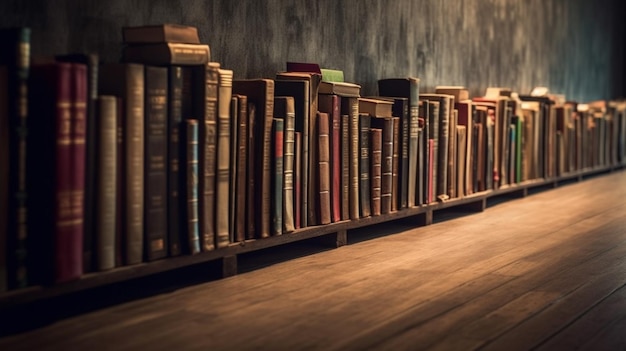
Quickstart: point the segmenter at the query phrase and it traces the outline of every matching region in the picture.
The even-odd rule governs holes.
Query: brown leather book
[[[162,43],[166,42],[175,43],[201,44],[200,43],[197,27],[175,24],[169,24],[165,24],[138,26],[130,26],[122,28],[122,35],[124,43]]]
[[[158,43],[154,44],[131,45],[123,47],[122,58],[122,62],[139,63],[150,65],[206,65],[210,60],[210,50],[209,45],[205,44],[164,43]]]
[[[282,197],[283,201],[282,206],[283,211],[282,218],[283,227],[281,232],[291,232],[295,229],[294,222],[294,167],[295,145],[295,111],[294,98],[290,96],[275,96],[274,114],[275,118],[283,119],[283,171],[283,192]]]
[[[97,127],[97,140],[95,152],[98,156],[96,166],[97,172],[95,176],[96,183],[95,208],[94,228],[96,269],[100,271],[107,270],[115,267],[116,223],[116,217],[117,159],[117,126],[118,100],[112,95],[101,95],[97,101]]]
[[[318,207],[320,223],[318,224],[327,224],[331,223],[331,207],[330,184],[330,141],[329,114],[322,112],[318,112],[317,120],[318,122],[318,132],[317,136],[318,142],[318,169],[318,182],[319,209]]]
[[[166,67],[145,66],[145,98],[144,175],[144,204],[145,208],[144,217],[145,256],[147,261],[166,257],[168,251],[167,236],[167,167],[166,163],[167,155],[167,113],[168,109],[167,102],[168,80]]]
[[[237,99],[238,110],[237,113],[237,143],[236,154],[237,170],[235,183],[236,205],[234,236],[236,241],[240,242],[246,240],[246,211],[247,177],[247,160],[248,130],[247,97],[243,95],[234,95]]]
[[[331,126],[330,133],[330,145],[331,191],[331,214],[332,222],[336,222],[341,220],[341,166],[340,147],[341,141],[340,136],[341,132],[340,99],[338,95],[319,94],[319,111],[328,114]]]
[[[232,93],[232,86],[233,70],[219,69],[218,102],[217,125],[217,138],[216,183],[215,196],[216,204],[215,208],[216,214],[216,244],[217,248],[225,247],[229,245],[230,241],[229,212],[229,205],[230,155],[230,134],[231,124],[230,108]]]
[[[0,195],[0,252],[4,253],[0,258],[0,292],[5,292],[8,288],[8,253],[7,249],[8,231],[9,175],[9,126],[8,103],[8,68],[5,66],[0,66]]]
[[[393,117],[392,120],[393,127],[392,138],[393,138],[392,145],[392,179],[391,190],[392,188],[391,197],[391,211],[398,211],[399,186],[398,182],[399,178],[400,146],[401,142],[400,137],[400,117]],[[422,171],[423,164],[419,164],[420,172]],[[421,200],[419,202],[421,205]]]
[[[140,263],[143,257],[144,211],[144,170],[143,166],[144,158],[144,66],[139,64],[117,63],[109,63],[100,67],[99,89],[101,94],[113,95],[124,99],[121,125],[123,148],[122,157],[124,162],[122,178],[118,179],[122,184],[122,193],[124,197],[120,199],[123,213],[122,219],[123,223],[122,239],[123,263],[125,265]]]
[[[269,237],[270,233],[270,227],[271,165],[271,135],[273,115],[274,93],[274,81],[267,79],[252,79],[248,80],[233,80],[233,92],[237,94],[247,95],[249,102],[255,105],[255,110],[254,133],[252,137],[256,151],[254,159],[255,165],[255,177],[254,181],[255,185],[254,196],[255,208],[257,212],[254,217],[255,221],[255,229],[257,237]]]
[[[341,114],[341,139],[340,143],[341,153],[341,189],[340,187],[341,195],[340,199],[341,203],[341,220],[350,220],[350,144],[351,141],[349,131],[350,125],[350,116],[347,114]]]
[[[382,129],[376,128],[370,128],[371,166],[370,170],[371,194],[371,215],[376,216],[382,213],[381,209],[382,177],[381,178],[382,170]]]
[[[358,98],[342,98],[342,103],[341,110],[343,114],[348,116],[348,123],[349,137],[348,141],[349,157],[349,211],[350,219],[356,219],[360,218],[360,211],[361,203],[360,199],[361,195],[359,191],[360,185],[360,157],[361,153],[360,138],[360,116],[358,110]]]
[[[230,153],[229,168],[230,166],[229,177],[229,197],[228,201],[229,213],[228,217],[229,233],[229,242],[233,243],[237,241],[235,232],[236,228],[236,223],[238,215],[237,204],[237,176],[239,172],[237,155],[238,153],[239,142],[238,138],[239,124],[239,101],[236,95],[231,94],[230,108],[230,136],[229,141]]]
[[[360,148],[359,161],[359,187],[360,213],[361,217],[367,217],[371,215],[371,160],[370,162],[371,142],[370,130],[371,124],[371,118],[369,114],[365,113],[359,113],[359,144]]]

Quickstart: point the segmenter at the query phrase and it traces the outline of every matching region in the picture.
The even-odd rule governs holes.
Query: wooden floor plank
[[[620,263],[626,248],[626,172],[619,172],[492,206],[480,213],[457,217],[425,227],[409,228],[403,223],[385,224],[350,233],[355,243],[336,249],[276,262],[263,268],[225,279],[192,286],[64,319],[33,331],[0,339],[0,350],[53,349],[128,350],[144,348],[153,350],[168,349],[361,349],[366,347],[422,349],[428,346],[469,348],[512,338],[522,338],[525,333],[533,333],[533,340],[544,340],[546,336],[565,326],[541,321],[564,316],[567,308],[575,308],[570,317],[594,312],[594,298],[602,299],[624,275]],[[610,321],[600,325],[587,341],[612,336],[622,321],[617,313]],[[609,282],[609,273],[613,273],[614,283]],[[360,242],[359,235],[369,239]]]

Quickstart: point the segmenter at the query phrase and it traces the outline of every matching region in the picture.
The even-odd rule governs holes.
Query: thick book
[[[166,42],[173,43],[177,43],[200,44],[200,41],[197,28],[192,26],[165,23],[165,24],[138,26],[130,26],[122,28],[123,43],[162,43]]]
[[[371,198],[370,203],[372,216],[377,216],[381,214],[381,196],[382,190],[381,188],[382,180],[382,129],[376,128],[370,128],[370,151],[371,149],[370,172]]]
[[[95,243],[94,234],[97,229],[94,224],[96,213],[96,207],[91,205],[96,201],[95,195],[96,173],[95,169],[96,165],[97,154],[95,150],[96,146],[96,130],[95,123],[96,107],[98,96],[99,55],[92,53],[88,54],[80,53],[56,56],[56,61],[85,64],[87,68],[87,96],[85,130],[86,135],[85,142],[85,180],[84,209],[84,224],[83,257],[84,263],[83,268],[84,272],[90,272],[94,270],[95,266]]]
[[[371,201],[370,160],[370,136],[371,118],[369,114],[365,113],[359,115],[359,143],[360,149],[358,165],[359,163],[359,187],[360,213],[361,217],[367,217],[371,215]]]
[[[436,146],[437,150],[436,159],[436,177],[437,181],[436,186],[436,196],[438,200],[447,200],[450,196],[450,179],[448,175],[452,165],[448,162],[451,158],[450,151],[450,140],[456,139],[450,137],[452,132],[450,129],[452,117],[453,96],[441,94],[423,94],[419,96],[427,100],[439,102],[438,116],[435,116],[435,120],[438,125]],[[456,136],[456,129],[454,133]]]
[[[230,141],[230,134],[231,124],[230,108],[232,93],[232,88],[233,70],[219,69],[218,101],[217,122],[217,138],[216,181],[215,198],[216,204],[215,208],[216,214],[216,247],[219,248],[228,246],[230,242],[229,209],[229,205],[230,157],[231,148]]]
[[[350,121],[349,115],[345,114],[341,114],[341,139],[340,143],[341,153],[341,181],[340,188],[341,194],[340,198],[341,204],[341,220],[346,220],[350,219],[350,150],[349,146],[350,142],[350,135],[349,131]]]
[[[341,182],[341,156],[340,152],[341,148],[341,106],[340,102],[341,98],[335,94],[330,95],[326,94],[319,94],[318,99],[319,99],[318,106],[319,111],[329,114],[330,127],[330,153],[331,183],[331,212],[332,222],[337,222],[341,220],[341,199],[342,195]]]
[[[144,228],[143,223],[144,203],[143,199],[144,189],[144,171],[143,167],[144,157],[144,66],[137,64],[110,63],[100,67],[99,89],[101,94],[114,95],[124,100],[120,126],[123,152],[117,155],[123,159],[122,176],[117,180],[121,182],[123,198],[118,199],[122,209],[122,245],[123,265],[141,263],[143,255],[143,238]]]
[[[184,147],[181,148],[181,126],[183,119],[183,87],[191,84],[190,80],[191,78],[189,70],[185,70],[180,66],[170,66],[168,69],[168,90],[167,105],[168,109],[167,124],[167,156],[166,160],[167,178],[167,230],[168,252],[168,256],[176,256],[181,254],[181,245],[180,236],[181,228],[179,204],[181,195],[180,192],[185,187],[181,185],[180,170],[181,151]]]
[[[319,211],[319,224],[327,224],[331,223],[331,207],[330,184],[330,175],[331,171],[330,166],[330,137],[329,114],[322,112],[318,112],[317,120],[318,124],[318,132],[317,136],[318,142],[318,156],[317,154],[318,165],[317,169],[318,175],[317,191],[319,198],[317,211]]]
[[[283,211],[282,216],[282,221],[283,225],[282,232],[291,232],[295,229],[294,220],[294,182],[295,130],[295,111],[294,98],[290,96],[276,96],[274,104],[274,114],[275,118],[282,119],[284,124],[283,135],[283,180],[282,207]]]
[[[380,145],[375,145],[372,138],[372,155],[378,151],[376,147],[380,146],[380,169],[378,169],[380,180],[379,188],[380,193],[376,195],[380,198],[379,209],[381,214],[386,214],[391,212],[392,186],[393,143],[393,119],[390,117],[385,117],[371,116],[371,127],[380,130],[381,138]],[[373,173],[372,182],[374,183],[374,175]],[[371,162],[375,165],[375,160]],[[373,190],[375,185],[372,185]],[[375,198],[373,193],[372,198]]]
[[[316,184],[317,180],[317,172],[315,168],[317,165],[317,140],[311,136],[317,134],[317,125],[316,121],[318,109],[318,93],[321,80],[321,74],[316,73],[296,72],[279,72],[276,76],[276,80],[286,80],[305,81],[309,83],[309,102],[308,125],[308,133],[309,137],[308,142],[308,174],[307,203],[308,211],[303,211],[307,221],[307,226],[316,225],[318,220],[317,216],[319,212],[312,210],[318,207],[317,201],[318,197],[315,193],[315,187],[310,185]]]
[[[184,224],[184,240],[181,240],[186,252],[192,254],[196,254],[201,251],[200,238],[199,213],[199,179],[200,175],[199,170],[199,124],[197,120],[193,119],[186,119],[184,123],[182,131],[185,152],[182,158],[181,178],[186,182],[184,189],[186,193],[180,198],[184,201],[181,207],[183,211],[181,218]]]
[[[273,236],[282,235],[283,229],[283,204],[284,152],[284,119],[278,118],[273,118],[271,140],[271,188],[272,194],[270,203],[271,207],[271,223],[270,234]]]
[[[297,206],[301,210],[295,215],[302,219],[301,226],[306,228],[307,224],[307,214],[309,210],[308,190],[309,186],[309,131],[310,125],[309,120],[309,116],[311,112],[310,103],[311,94],[310,90],[311,82],[308,80],[287,80],[277,79],[275,82],[275,96],[291,96],[294,100],[295,122],[295,132],[300,133],[302,149],[300,153],[301,157],[301,162],[300,167],[295,170],[301,175],[296,185],[296,193],[301,195],[298,199],[294,200]]]
[[[428,157],[428,171],[429,175],[427,176],[429,192],[430,195],[427,203],[435,202],[437,195],[437,188],[439,175],[438,172],[439,159],[438,161],[439,145],[439,117],[440,101],[429,100],[424,97],[424,101],[428,106],[428,114],[425,118],[425,121],[428,125],[427,131],[424,133],[428,135],[429,142],[427,151]]]
[[[418,133],[419,101],[420,96],[419,89],[420,80],[416,77],[410,77],[406,78],[392,78],[382,79],[378,81],[378,87],[379,95],[383,96],[408,98],[409,108],[408,115],[409,121],[408,126],[409,130],[408,149],[408,164],[407,187],[407,206],[412,207],[416,205],[416,201],[415,197],[416,191],[415,187],[418,169],[417,161],[418,143]]]
[[[274,81],[269,79],[252,79],[248,80],[233,80],[233,92],[237,94],[247,95],[249,102],[255,105],[255,115],[253,140],[256,151],[254,159],[255,165],[255,193],[254,191],[256,213],[254,217],[256,221],[255,225],[258,237],[268,237],[270,234],[270,224],[271,168],[271,131],[273,117],[274,91]]]
[[[198,183],[198,189],[199,193],[198,204],[200,235],[200,240],[202,251],[209,251],[215,249],[215,210],[216,202],[215,195],[217,148],[218,89],[220,64],[215,62],[211,62],[205,65],[195,67],[192,75],[193,79],[193,107],[192,114],[198,121],[198,137],[199,155],[198,164],[200,177]]]
[[[455,101],[461,101],[469,99],[469,91],[463,86],[436,86],[435,93],[440,94],[450,95],[454,97]]]
[[[390,117],[392,116],[393,101],[386,99],[380,99],[368,97],[360,97],[359,100],[359,113],[367,113],[371,116]]]
[[[55,283],[78,279],[83,271],[82,252],[83,221],[82,202],[84,191],[84,182],[79,178],[80,168],[76,166],[80,152],[77,145],[82,144],[84,150],[84,105],[82,117],[77,106],[85,104],[86,94],[86,67],[67,63],[48,63],[32,66],[31,102],[29,106],[32,118],[28,121],[32,139],[28,139],[30,148],[39,152],[30,154],[28,159],[29,181],[32,190],[29,197],[30,222],[33,244],[32,268],[37,274],[36,280],[40,283]],[[37,177],[45,173],[47,177]]]
[[[341,108],[342,114],[348,115],[348,133],[349,137],[348,141],[349,157],[349,211],[350,219],[358,219],[360,216],[360,209],[361,205],[359,189],[360,183],[360,165],[359,167],[361,150],[359,141],[360,132],[359,125],[360,116],[358,110],[358,98],[342,98],[342,104]]]
[[[210,60],[210,49],[208,44],[197,44],[171,43],[166,42],[162,43],[134,45],[124,46],[122,54],[122,61],[132,63],[140,63],[148,65],[206,65]]]
[[[463,186],[465,190],[465,194],[468,195],[472,193],[473,174],[472,169],[472,158],[474,155],[471,146],[473,142],[472,136],[473,124],[473,118],[474,108],[471,100],[460,100],[455,103],[455,107],[458,111],[457,125],[461,126],[465,126],[466,133],[465,146],[466,153],[464,156],[458,155],[459,158],[463,157],[465,159],[464,168],[465,169],[464,182]]]
[[[167,235],[167,131],[167,115],[168,109],[167,102],[168,80],[167,67],[145,66],[145,109],[144,164],[144,247],[146,260],[150,261],[166,257],[168,252]]]
[[[342,82],[322,81],[319,86],[319,94],[331,94],[340,95],[346,97],[360,97],[360,92],[361,86],[357,84],[346,82]]]
[[[240,242],[246,240],[246,206],[247,184],[247,159],[248,155],[247,151],[248,141],[248,116],[247,109],[248,105],[246,96],[234,94],[237,100],[237,148],[232,150],[236,155],[237,169],[235,183],[236,207],[234,230],[235,241]]]
[[[8,289],[22,288],[29,285],[28,248],[28,235],[27,220],[30,215],[27,209],[26,167],[27,157],[27,125],[28,109],[20,107],[28,105],[28,85],[30,61],[30,43],[31,29],[26,27],[0,29],[0,44],[3,49],[0,52],[0,66],[6,66],[7,121],[8,127],[6,138],[2,141],[8,141],[7,149],[3,147],[0,151],[7,160],[8,166],[5,170],[7,174],[8,191],[0,195],[8,208],[6,215],[6,228]]]
[[[93,126],[97,131],[96,153],[97,157],[95,172],[95,203],[89,204],[95,208],[94,225],[95,252],[96,270],[101,271],[115,268],[116,226],[116,202],[117,174],[116,170],[117,162],[117,127],[118,99],[110,95],[102,95],[98,97],[96,116],[97,125]]]

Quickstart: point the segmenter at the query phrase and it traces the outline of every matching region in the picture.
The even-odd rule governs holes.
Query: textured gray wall
[[[235,78],[273,77],[276,71],[284,70],[286,60],[319,62],[323,67],[344,69],[347,80],[362,84],[364,94],[376,94],[376,79],[412,75],[420,77],[424,91],[432,90],[436,85],[466,85],[473,95],[482,94],[487,86],[506,86],[525,93],[538,84],[549,86],[553,92],[565,93],[568,98],[583,101],[624,95],[624,10],[620,0],[392,0],[325,0],[319,1],[277,0],[151,1],[129,0],[2,0],[0,4],[0,25],[26,25],[33,28],[33,55],[52,54],[82,50],[97,50],[105,61],[116,61],[121,53],[121,26],[170,22],[198,26],[202,41],[211,45],[214,60],[235,71]]]

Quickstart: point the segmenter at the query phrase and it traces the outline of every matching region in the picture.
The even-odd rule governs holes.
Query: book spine
[[[295,108],[293,98],[287,98],[285,102],[286,104],[286,112],[284,124],[284,160],[283,164],[284,168],[284,183],[283,206],[283,232],[291,232],[295,230],[294,219],[294,179],[295,135]]]
[[[393,144],[392,146],[393,150],[392,155],[392,182],[391,211],[397,211],[399,206],[399,195],[400,191],[399,186],[399,178],[400,146],[401,142],[400,137],[400,120],[397,116],[392,119],[393,129]],[[421,172],[421,168],[423,163],[418,161],[418,171]]]
[[[5,66],[0,66],[0,254],[0,285],[0,293],[5,292],[8,288],[8,245],[9,236],[8,238],[9,184],[9,125],[8,102],[8,68]]]
[[[449,111],[448,138],[449,136],[448,145],[448,149],[447,168],[448,174],[446,182],[447,184],[447,195],[451,198],[457,198],[457,186],[456,182],[457,178],[457,145],[456,141],[457,137],[457,132],[456,128],[457,124],[458,111],[449,104]]]
[[[301,175],[303,154],[302,147],[302,132],[295,132],[294,135],[295,144],[294,151],[295,155],[294,160],[294,229],[301,229],[301,216],[302,198],[301,185],[302,173]]]
[[[360,216],[360,199],[359,201],[360,169],[359,165],[361,152],[359,138],[360,131],[359,126],[358,99],[356,98],[346,98],[347,111],[349,114],[349,135],[350,165],[349,169],[350,179],[350,195],[349,199],[350,211],[350,219],[358,219]]]
[[[450,117],[449,102],[449,98],[443,98],[440,103],[439,108],[439,114],[438,118],[439,124],[439,133],[437,161],[437,190],[436,194],[438,199],[446,199],[448,196],[447,179],[448,181],[448,170],[449,132]]]
[[[383,127],[381,131],[382,137],[381,182],[381,191],[380,198],[381,196],[380,209],[382,214],[386,214],[391,212],[392,204],[392,191],[393,169],[393,118],[384,118]]]
[[[126,210],[123,202],[125,198],[125,184],[124,180],[125,172],[125,160],[124,125],[125,121],[123,119],[125,110],[124,101],[121,97],[116,96],[117,111],[116,118],[116,153],[117,157],[116,164],[116,209],[115,216],[116,220],[115,241],[115,266],[122,266],[124,263],[124,240],[123,236],[125,225]]]
[[[381,204],[382,164],[382,150],[383,146],[382,135],[383,133],[381,129],[377,128],[371,128],[369,138],[370,136],[371,161],[370,177],[371,193],[371,216],[377,216],[381,214]]]
[[[257,211],[255,199],[256,189],[258,185],[256,181],[255,157],[251,157],[251,155],[256,155],[257,146],[255,144],[255,131],[256,127],[255,123],[256,119],[256,107],[251,101],[248,105],[248,131],[247,166],[247,181],[246,204],[246,239],[254,239],[256,236],[256,211]]]
[[[439,119],[439,111],[440,105],[438,101],[428,101],[429,109],[429,130],[428,132],[431,140],[433,140],[433,144],[429,144],[429,153],[431,154],[429,160],[429,165],[431,173],[429,177],[432,196],[429,202],[434,202],[438,193],[437,187],[439,174],[438,173],[438,168],[439,160],[438,162],[439,142],[439,130],[440,126]]]
[[[331,197],[330,192],[331,188],[330,179],[330,140],[329,115],[326,113],[318,112],[317,116],[318,126],[317,128],[318,152],[317,158],[318,162],[318,178],[319,214],[319,220],[320,224],[329,224],[331,221]]]
[[[195,45],[176,43],[168,43],[171,58],[169,62],[162,62],[177,65],[202,65],[210,61],[210,47],[205,44],[199,45],[195,44]]]
[[[199,106],[199,144],[200,150],[199,159],[200,177],[199,188],[200,195],[199,202],[199,207],[201,239],[201,247],[203,251],[209,251],[215,249],[215,194],[217,131],[218,95],[219,73],[219,64],[211,62],[204,66],[205,70],[204,81],[203,89],[204,93],[200,98],[198,102]]]
[[[181,248],[180,233],[181,229],[179,205],[180,201],[180,161],[181,157],[180,138],[180,132],[183,116],[183,68],[179,66],[172,66],[168,68],[168,94],[167,141],[167,150],[168,154],[167,161],[167,226],[168,241],[169,245],[168,251],[170,256],[176,256],[181,254]]]
[[[400,116],[401,130],[401,144],[400,146],[401,158],[399,178],[400,196],[399,209],[408,208],[408,184],[410,180],[409,175],[409,146],[410,130],[409,109],[407,100],[402,99],[398,108],[398,115]]]
[[[229,204],[230,154],[230,108],[232,93],[232,86],[233,70],[219,69],[219,80],[217,124],[217,158],[216,162],[217,170],[215,197],[216,204],[215,208],[216,214],[216,246],[220,248],[228,246],[230,242],[229,213]]]
[[[419,118],[418,135],[418,163],[417,184],[416,186],[417,190],[416,201],[417,201],[416,205],[422,205],[426,200],[426,192],[425,188],[426,184],[425,177],[425,170],[428,165],[425,161],[426,158],[425,153],[428,147],[424,140],[425,140],[425,118]]]
[[[434,164],[435,154],[434,149],[435,151],[434,139],[428,139],[428,161],[429,166],[428,171],[428,183],[429,185],[427,189],[428,192],[427,197],[427,203],[431,204],[434,200]]]
[[[165,257],[168,251],[167,238],[167,147],[167,93],[168,89],[167,80],[167,68],[161,67],[145,66],[145,128],[144,148],[145,152],[144,165],[144,200],[145,258],[149,261]]]
[[[271,151],[272,161],[271,167],[272,169],[272,176],[271,187],[273,194],[271,201],[271,216],[272,224],[270,233],[274,236],[282,234],[283,222],[283,183],[284,171],[283,167],[284,157],[283,149],[284,145],[284,120],[281,118],[273,118],[272,137],[272,153]]]
[[[115,268],[116,226],[116,205],[117,173],[116,169],[117,163],[117,99],[113,96],[102,95],[97,99],[97,125],[92,127],[97,131],[96,153],[98,157],[96,167],[96,190],[95,197],[96,201],[95,222],[95,231],[97,270],[101,271]]]
[[[342,173],[341,162],[341,126],[340,103],[340,99],[338,95],[333,95],[333,103],[332,101],[333,111],[329,116],[331,120],[331,135],[330,139],[331,155],[331,205],[332,221],[337,222],[341,220],[341,206],[342,190],[341,177]]]
[[[359,144],[360,148],[359,161],[359,181],[360,213],[362,217],[367,217],[371,215],[370,196],[370,174],[369,176],[370,168],[370,131],[371,119],[368,114],[359,114]]]
[[[23,288],[30,284],[28,241],[28,229],[27,192],[26,181],[27,145],[28,99],[29,87],[28,83],[30,67],[30,28],[18,28],[10,35],[8,40],[2,40],[3,50],[0,56],[6,62],[7,70],[7,102],[9,131],[8,136],[8,185],[7,204],[8,208],[7,219],[7,269],[8,289]]]
[[[341,220],[350,220],[350,151],[349,147],[350,141],[350,135],[349,131],[350,121],[349,115],[345,114],[341,114],[341,129],[342,135],[340,143],[341,153],[341,166],[342,170],[341,175]]]
[[[237,205],[236,206],[237,211],[236,218],[235,233],[236,241],[240,242],[245,240],[246,236],[246,199],[247,177],[247,162],[248,130],[247,97],[242,95],[237,95],[238,99],[238,132],[237,139],[238,143],[237,152],[237,165],[236,188]]]
[[[201,249],[200,240],[199,211],[199,142],[199,124],[197,120],[191,119],[187,119],[185,129],[186,152],[185,163],[185,178],[187,183],[185,196],[186,204],[187,239],[187,243],[189,246],[189,253],[194,254],[199,253]]]
[[[238,153],[239,141],[238,137],[239,125],[239,100],[237,96],[233,95],[231,90],[231,100],[229,105],[230,111],[230,132],[229,144],[230,152],[229,169],[230,167],[228,185],[229,193],[228,197],[229,209],[228,221],[229,231],[229,242],[232,243],[236,242],[236,224],[238,216],[237,205],[237,176],[240,171],[238,167]]]
[[[456,175],[458,187],[457,192],[457,196],[461,197],[465,196],[466,192],[465,185],[465,171],[464,167],[465,163],[466,151],[467,144],[466,143],[466,125],[459,125],[456,127],[457,139],[457,144],[456,144],[458,159],[458,167]]]
[[[416,183],[418,167],[417,162],[418,138],[419,99],[419,80],[414,84],[412,80],[410,86],[409,109],[409,140],[408,155],[407,204],[408,207],[412,207],[416,205]]]

